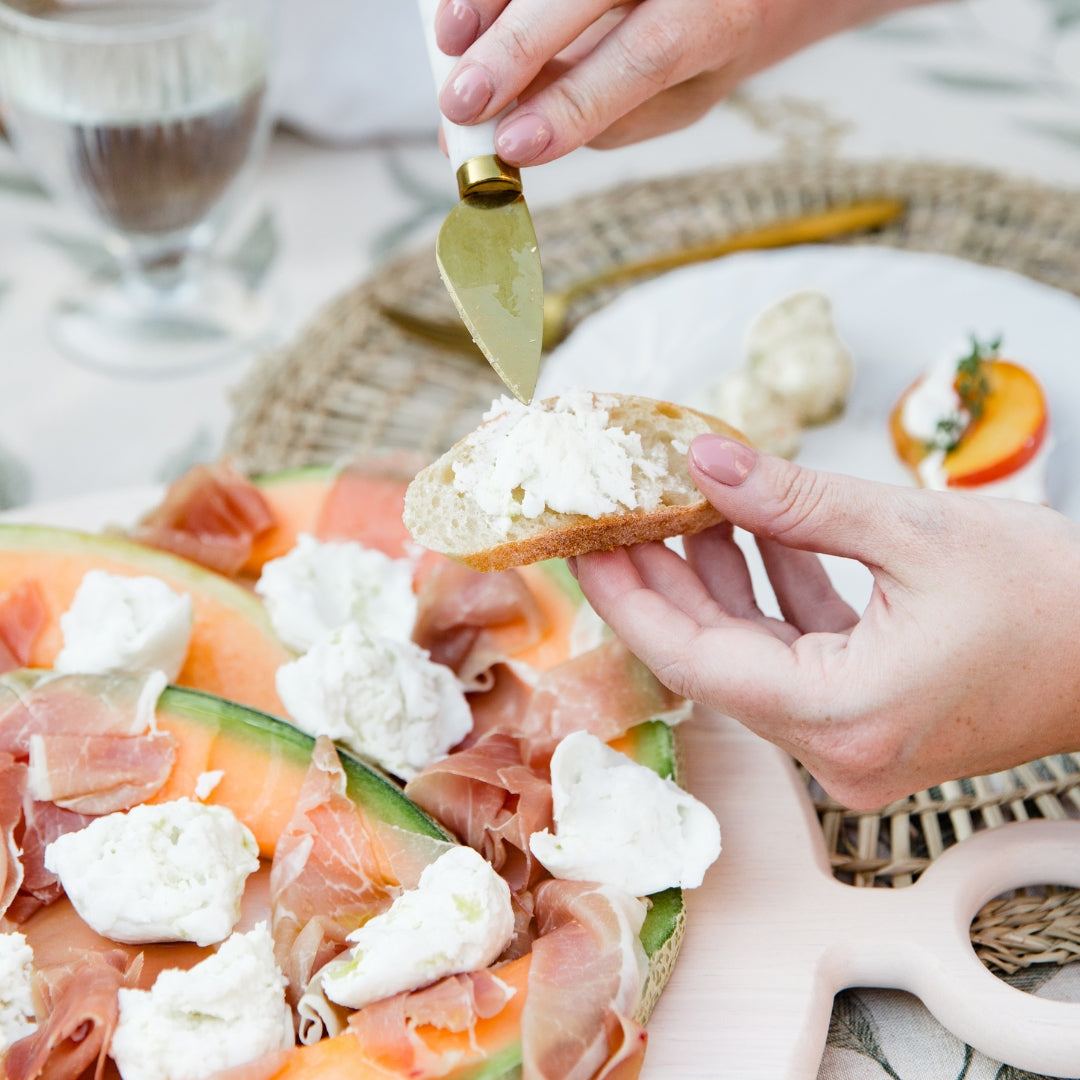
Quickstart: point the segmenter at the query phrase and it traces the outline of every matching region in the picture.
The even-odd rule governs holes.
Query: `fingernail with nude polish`
[[[549,125],[539,116],[528,114],[516,118],[500,127],[496,135],[495,142],[496,151],[506,162],[517,165],[526,165],[532,162],[545,150],[552,140],[553,133]]]
[[[476,118],[485,108],[493,93],[494,87],[490,76],[484,68],[474,64],[470,64],[461,69],[444,87],[439,99],[440,108],[446,117],[454,123],[466,123]]]
[[[480,30],[480,17],[474,6],[464,0],[451,0],[442,7],[437,17],[435,25],[436,40],[439,48],[450,55],[461,55],[475,40]]]
[[[710,434],[698,436],[692,442],[689,454],[692,464],[712,479],[727,486],[738,486],[744,482],[757,461],[757,453],[745,444],[722,435]]]

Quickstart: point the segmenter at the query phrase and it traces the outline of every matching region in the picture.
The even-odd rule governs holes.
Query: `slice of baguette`
[[[568,556],[694,533],[720,521],[720,515],[696,488],[687,470],[686,450],[696,435],[713,432],[746,442],[746,437],[719,419],[680,405],[638,396],[573,391],[576,408],[599,409],[608,414],[606,427],[639,434],[643,454],[662,475],[649,476],[650,467],[634,460],[632,481],[646,508],[623,506],[613,512],[599,514],[560,512],[545,504],[537,516],[527,516],[522,508],[523,491],[513,491],[510,514],[492,513],[481,506],[474,491],[455,486],[455,469],[475,468],[507,446],[507,432],[530,412],[555,413],[561,402],[564,409],[569,395],[535,403],[526,410],[505,398],[485,416],[485,422],[416,476],[405,493],[404,522],[418,544],[482,571],[498,571],[551,558]],[[583,453],[568,461],[566,454],[552,453],[550,469],[564,471],[566,484],[577,484],[588,474],[590,454]],[[546,480],[562,482],[550,472]],[[509,421],[499,410],[516,418]]]

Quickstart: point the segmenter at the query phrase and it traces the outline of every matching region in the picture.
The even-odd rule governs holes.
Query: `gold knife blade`
[[[543,334],[543,284],[538,242],[523,194],[519,170],[503,163],[494,152],[494,134],[497,118],[479,125],[458,126],[443,119],[443,130],[451,163],[455,166],[460,199],[442,224],[435,249],[438,269],[457,310],[472,337],[508,389],[525,404],[531,402],[539,373]],[[457,60],[438,49],[433,26],[438,0],[419,0],[429,59],[437,87],[442,85]]]
[[[543,341],[543,279],[536,236],[516,172],[493,156],[468,161],[459,172],[460,201],[449,213],[440,230],[436,246],[436,263],[452,300],[468,331],[504,384],[523,404],[531,401],[538,377]]]

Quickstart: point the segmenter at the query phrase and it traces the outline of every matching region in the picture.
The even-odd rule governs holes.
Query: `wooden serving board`
[[[687,787],[713,808],[721,823],[723,850],[700,889],[687,892],[688,927],[677,965],[652,1017],[643,1080],[694,1080],[720,1075],[745,1080],[813,1080],[818,1076],[835,993],[849,986],[897,988],[915,994],[949,1031],[990,1057],[1022,1069],[1051,1076],[1076,1077],[1080,1068],[1080,1005],[1035,998],[997,979],[976,957],[968,937],[972,918],[984,903],[1011,888],[1047,883],[1080,886],[1080,821],[1034,821],[1009,824],[971,836],[936,859],[915,885],[905,888],[854,888],[835,880],[808,790],[789,756],[728,718],[700,709],[680,729]]]

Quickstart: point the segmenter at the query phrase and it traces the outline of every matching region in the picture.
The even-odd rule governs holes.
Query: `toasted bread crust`
[[[712,505],[705,501],[690,506],[662,507],[655,510],[610,515],[596,519],[583,516],[566,516],[563,522],[529,538],[509,542],[487,550],[453,556],[460,562],[480,571],[499,571],[552,558],[565,558],[593,551],[609,550],[698,532],[723,520]]]

